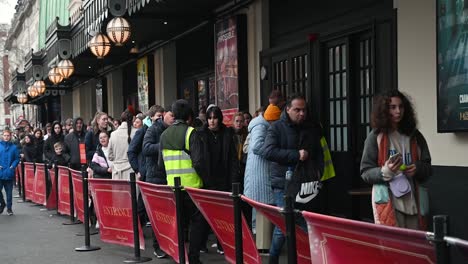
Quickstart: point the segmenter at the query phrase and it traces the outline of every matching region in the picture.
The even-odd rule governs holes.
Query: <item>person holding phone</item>
[[[425,216],[427,212],[427,190],[419,184],[426,181],[432,173],[431,158],[427,143],[424,137],[417,128],[417,121],[412,104],[404,94],[393,89],[375,97],[371,119],[372,131],[366,139],[360,168],[361,176],[365,182],[373,185],[372,194],[372,203],[375,223],[406,228],[425,230],[426,226]]]

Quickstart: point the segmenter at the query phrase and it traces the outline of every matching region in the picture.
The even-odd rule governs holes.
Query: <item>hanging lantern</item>
[[[37,80],[39,81],[35,81],[35,83],[33,85],[34,89],[37,91],[38,95],[41,95],[45,93],[46,87],[45,82],[41,80]]]
[[[24,104],[28,101],[28,97],[26,93],[22,92],[21,92],[17,94],[17,99],[20,104]]]
[[[51,82],[56,85],[59,83],[63,80],[63,76],[59,73],[59,71],[57,67],[54,67],[49,71],[48,76],[48,77]]]
[[[101,33],[99,33],[91,39],[88,45],[91,51],[98,59],[102,59],[103,58],[110,52],[111,44],[109,38],[105,35]]]
[[[131,35],[131,30],[129,22],[125,19],[121,17],[114,17],[107,25],[107,34],[108,36],[116,46],[121,46],[126,42],[128,41]]]
[[[72,75],[74,71],[74,67],[73,63],[69,60],[63,60],[58,63],[57,68],[59,72],[63,77],[65,79],[69,78]]]
[[[29,85],[27,92],[28,90],[28,95],[33,98],[39,95],[39,94],[36,90],[32,84],[30,87]]]

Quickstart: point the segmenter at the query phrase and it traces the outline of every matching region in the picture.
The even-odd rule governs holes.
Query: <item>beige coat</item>
[[[128,139],[127,122],[122,122],[118,129],[112,133],[109,143],[109,160],[113,162],[112,169],[112,179],[121,179],[128,180],[130,177],[130,173],[133,172],[129,162],[127,153],[129,144]],[[132,127],[130,136],[132,139],[135,133],[136,129]]]

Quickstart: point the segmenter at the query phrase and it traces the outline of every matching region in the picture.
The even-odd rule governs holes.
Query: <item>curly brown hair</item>
[[[391,120],[389,112],[389,107],[392,97],[397,97],[401,99],[403,105],[404,111],[403,117],[399,124],[398,130],[399,132],[409,136],[417,129],[417,121],[413,105],[406,95],[397,90],[389,90],[391,91],[386,91],[381,94],[376,96],[373,101],[373,108],[371,116],[371,125],[373,129],[374,127],[376,133],[382,133],[380,132],[388,133],[392,127]]]

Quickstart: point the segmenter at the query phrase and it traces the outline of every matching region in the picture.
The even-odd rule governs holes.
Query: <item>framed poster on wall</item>
[[[467,46],[468,36],[468,28],[465,26],[468,21],[468,1],[450,0],[437,0],[437,101],[437,121],[439,133],[451,132],[468,131],[468,50]]]
[[[137,60],[137,78],[138,92],[138,96],[139,110],[144,113],[148,110],[149,106],[148,90],[149,88],[148,73],[148,57],[144,57]]]

